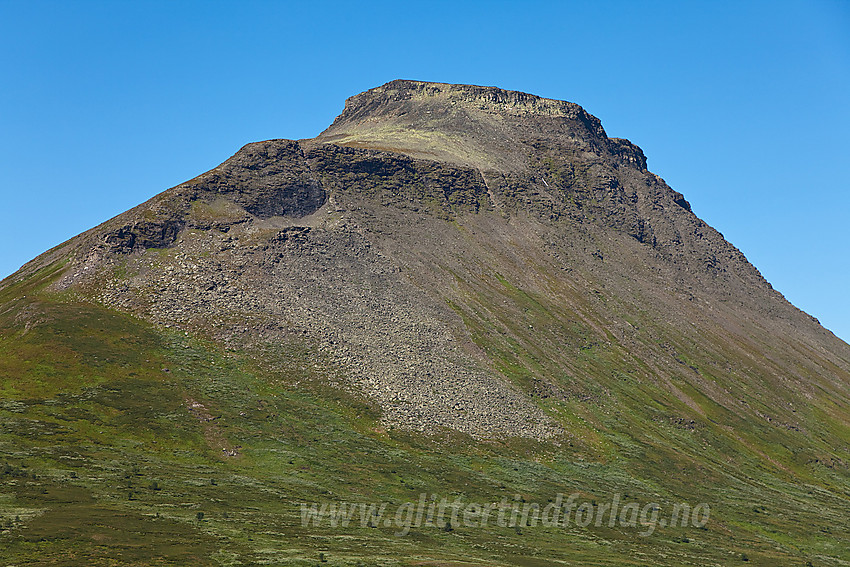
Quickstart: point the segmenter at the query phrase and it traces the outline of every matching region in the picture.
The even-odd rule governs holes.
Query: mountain
[[[649,170],[642,150],[627,140],[608,137],[599,120],[574,104],[496,88],[399,80],[351,97],[334,123],[313,140],[268,140],[246,145],[224,163],[42,254],[0,284],[1,478],[0,539],[10,561],[76,564],[196,564],[643,565],[724,565],[744,560],[763,565],[845,565],[850,559],[850,347],[784,299],[730,242],[693,214],[686,199]],[[386,503],[392,511],[419,500],[550,504],[573,492],[588,508],[633,502],[644,514],[638,527],[626,515],[585,525],[470,525],[459,516],[400,535],[398,524],[357,520],[304,526],[302,505]],[[662,514],[676,506],[711,511],[705,522],[665,525],[649,517],[651,503]]]

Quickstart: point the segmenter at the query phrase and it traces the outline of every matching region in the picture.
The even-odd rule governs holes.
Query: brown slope
[[[236,347],[250,348],[269,356],[282,346],[305,338],[337,362],[343,381],[379,401],[388,424],[425,430],[447,426],[479,437],[568,435],[590,439],[594,427],[576,422],[606,411],[621,414],[624,431],[649,419],[697,420],[741,427],[755,435],[778,435],[778,445],[795,446],[797,433],[814,434],[827,446],[847,434],[850,393],[850,348],[776,293],[741,253],[691,212],[686,200],[648,170],[641,150],[627,141],[607,138],[598,120],[574,104],[487,87],[396,81],[350,98],[342,115],[317,139],[298,142],[277,140],[248,145],[221,166],[99,226],[27,265],[11,281],[61,258],[69,264],[56,289],[69,289],[160,323],[203,333]]]

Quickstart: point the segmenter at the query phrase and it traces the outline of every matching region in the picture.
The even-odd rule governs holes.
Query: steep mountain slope
[[[172,522],[186,532],[186,547],[133,556],[140,565],[170,558],[249,563],[276,549],[272,562],[308,560],[321,548],[341,564],[461,560],[474,564],[722,564],[743,554],[761,564],[846,564],[850,491],[850,348],[785,300],[731,244],[692,213],[686,199],[649,171],[642,151],[626,140],[608,138],[599,121],[577,105],[489,87],[397,81],[352,97],[330,128],[311,141],[272,140],[247,145],[220,166],[166,192],[38,257],[2,283],[2,390],[8,426],[0,450],[19,472],[24,460],[74,498],[51,498],[53,486],[15,481],[7,496],[22,510],[66,509],[69,524],[91,507]],[[422,492],[496,501],[505,496],[541,501],[576,490],[593,502],[625,493],[644,502],[711,503],[713,516],[706,529],[660,528],[645,539],[623,528],[423,530],[403,539],[376,529],[298,528],[294,501],[333,500],[402,502]],[[16,542],[14,560],[33,552],[93,556],[91,527],[47,544],[32,543],[46,514],[31,513],[33,520],[14,523],[2,536]],[[140,462],[171,487],[131,499],[135,475],[115,463]],[[215,502],[215,517],[203,521],[176,502]],[[229,478],[221,490],[193,485],[197,474]],[[67,478],[73,460],[102,472]],[[221,538],[215,551],[200,543],[204,537]],[[129,486],[113,487],[126,474]]]

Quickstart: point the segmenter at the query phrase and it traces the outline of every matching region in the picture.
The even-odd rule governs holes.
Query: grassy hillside
[[[700,405],[704,418],[676,420],[667,391],[634,379],[619,362],[626,354],[619,346],[589,344],[579,365],[590,365],[601,378],[597,389],[586,383],[566,397],[541,397],[540,403],[573,434],[547,443],[509,439],[481,443],[454,432],[424,436],[383,427],[373,404],[335,385],[335,370],[307,345],[293,342],[263,358],[223,348],[179,331],[160,328],[69,294],[46,292],[45,285],[59,274],[57,265],[2,290],[0,321],[0,561],[17,565],[316,565],[846,565],[850,560],[850,482],[846,463],[831,456],[847,447],[822,448],[823,439],[848,439],[844,408],[812,408],[824,432],[797,439],[731,415],[682,381],[678,386]],[[647,536],[648,526],[509,526],[465,527],[462,523],[415,528],[402,537],[396,525],[360,526],[359,515],[347,526],[302,526],[300,503],[390,502],[388,510],[426,494],[469,502],[523,501],[541,503],[576,492],[591,506],[613,501],[660,504],[659,519],[680,502],[711,505],[710,518],[704,527],[657,527]],[[508,316],[501,322],[512,331],[499,338],[468,306],[455,304],[478,342],[506,374],[532,388],[527,368],[547,365],[547,356],[532,349],[525,319]],[[488,289],[468,289],[484,304],[508,298],[532,325],[546,326],[559,341],[578,341],[586,330],[540,298],[504,279]],[[709,367],[707,359],[686,361],[699,369]]]

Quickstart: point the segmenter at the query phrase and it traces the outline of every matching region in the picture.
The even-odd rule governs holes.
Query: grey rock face
[[[265,219],[276,216],[299,218],[313,213],[323,205],[327,196],[320,183],[310,170],[299,142],[289,141],[269,141],[247,145],[221,167],[198,183],[188,187],[198,189],[198,198],[208,198],[211,192],[226,196],[256,218]]]

